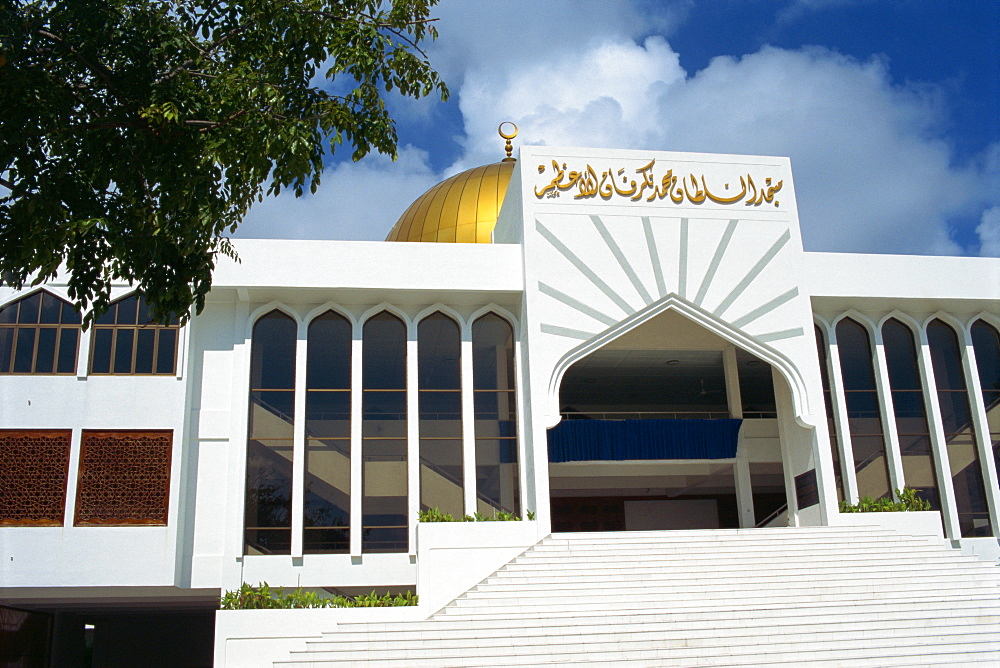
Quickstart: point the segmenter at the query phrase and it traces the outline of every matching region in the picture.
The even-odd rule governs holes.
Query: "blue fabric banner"
[[[548,431],[549,462],[642,460],[659,459],[730,459],[736,456],[738,436],[742,419],[692,420],[603,420],[566,419]]]

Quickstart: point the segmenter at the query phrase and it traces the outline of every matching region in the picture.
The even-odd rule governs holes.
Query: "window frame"
[[[82,317],[69,301],[45,289],[38,289],[15,299],[2,306],[1,312],[12,308],[16,309],[13,323],[0,322],[0,330],[10,330],[12,334],[10,341],[9,359],[6,369],[0,369],[0,375],[23,376],[35,375],[70,376],[76,375],[79,362],[80,346],[82,335]],[[37,371],[41,330],[55,329],[56,333],[52,353],[52,371]],[[16,371],[17,353],[17,344],[22,331],[34,331],[32,346],[30,371]],[[70,370],[58,371],[60,352],[63,343],[64,331],[76,331],[72,364]],[[42,323],[41,309],[46,297],[57,301],[60,305],[57,323]],[[39,295],[38,313],[34,322],[22,322],[22,303]],[[67,305],[75,315],[78,322],[63,322]]]
[[[108,311],[93,324],[90,339],[88,367],[88,376],[154,376],[163,377],[176,375],[180,342],[181,325],[177,319],[168,325],[152,322],[140,323],[138,314],[143,301],[143,294],[138,291],[134,291],[111,302]],[[154,335],[151,355],[153,371],[148,372],[136,372],[136,366],[139,347],[138,342],[140,331],[152,331]],[[174,332],[173,340],[172,363],[169,371],[156,371],[160,355],[160,345],[166,329]],[[119,335],[125,331],[132,332],[130,351],[129,371],[116,371]],[[107,371],[95,371],[99,333],[105,331],[111,332],[109,347]],[[136,299],[136,323],[118,323],[119,305],[131,299]],[[100,322],[109,315],[115,322]]]

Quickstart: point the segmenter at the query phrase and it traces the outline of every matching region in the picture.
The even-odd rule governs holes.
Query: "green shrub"
[[[519,515],[501,510],[496,510],[493,515],[484,515],[478,512],[473,515],[465,515],[460,518],[456,518],[452,515],[441,511],[437,507],[419,511],[418,518],[420,522],[469,522],[492,521],[521,521],[522,519]],[[526,514],[529,521],[535,519],[535,513],[529,509]]]
[[[917,492],[911,488],[904,488],[903,490],[895,489],[899,502],[887,497],[874,500],[869,496],[861,497],[857,504],[851,504],[846,501],[840,501],[840,513],[888,512],[926,511],[932,509],[929,502],[916,496]]]
[[[389,593],[380,596],[373,590],[370,594],[353,597],[340,596],[324,597],[313,591],[305,591],[300,588],[286,593],[283,588],[272,589],[266,582],[254,587],[244,582],[239,589],[226,592],[221,599],[220,607],[224,610],[320,608],[389,607],[412,606],[417,605],[418,597],[411,590],[394,596]]]

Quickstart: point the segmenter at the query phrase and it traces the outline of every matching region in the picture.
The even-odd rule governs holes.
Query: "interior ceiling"
[[[643,324],[608,343],[603,349],[656,350],[668,349],[675,350],[710,350],[723,351],[729,343],[698,324],[670,309],[660,314]]]
[[[627,410],[631,407],[656,407],[664,410],[689,408],[695,406],[705,410],[727,410],[726,384],[721,351],[699,350],[636,350],[604,347],[574,364],[566,373],[561,386],[561,400],[564,410],[598,406]]]

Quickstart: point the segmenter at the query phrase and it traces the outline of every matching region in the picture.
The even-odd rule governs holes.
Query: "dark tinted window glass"
[[[163,374],[171,374],[175,372],[175,368],[177,337],[178,330],[174,329],[159,329],[157,352],[156,373]]]
[[[101,325],[111,325],[115,324],[118,305],[114,303],[109,306],[108,310],[96,319],[96,324]]]
[[[1000,392],[1000,333],[991,325],[981,320],[972,325],[971,331],[981,387],[984,392]]]
[[[63,302],[57,298],[45,292],[41,293],[41,308],[39,322],[45,324],[58,324],[62,308]]]
[[[12,324],[17,321],[17,317],[19,305],[19,302],[15,302],[0,309],[0,324]]]
[[[882,498],[892,494],[884,441],[879,399],[874,374],[872,350],[867,330],[858,323],[850,319],[844,319],[837,325],[836,332],[845,392],[858,494],[875,498]]]
[[[992,536],[983,475],[978,454],[977,442],[979,438],[971,419],[971,409],[962,366],[961,349],[955,331],[941,320],[935,319],[927,327],[927,335],[931,354],[939,405],[943,422],[953,485],[962,536]]]
[[[18,321],[21,324],[35,324],[39,322],[39,312],[42,293],[37,292],[21,300]]]
[[[920,497],[928,501],[935,510],[940,509],[940,498],[922,387],[917,359],[917,351],[914,338],[910,329],[895,319],[891,319],[882,326],[882,333],[904,474],[905,486],[915,489]]]
[[[14,373],[30,373],[32,370],[32,365],[34,354],[34,348],[37,330],[33,329],[21,328],[18,332],[16,343],[14,366]]]
[[[58,331],[56,328],[42,328],[38,330],[38,344],[36,354],[35,373],[52,373],[54,370],[57,335]]]
[[[129,329],[120,329],[116,331],[114,350],[114,372],[117,374],[127,374],[131,372],[132,368],[132,355],[135,330]]]
[[[328,312],[313,320],[309,327],[307,360],[308,360],[307,382],[309,389],[349,389],[351,382],[351,352],[352,340],[350,323],[346,318],[332,312]]]
[[[111,362],[111,351],[113,335],[113,330],[107,329],[95,329],[93,335],[94,339],[93,350],[93,354],[91,362],[91,369],[92,373],[109,373]]]
[[[142,325],[149,323],[151,319],[148,306],[145,301],[144,295],[140,294],[138,296],[137,312],[136,321],[137,319],[137,324]]]
[[[251,387],[266,389],[294,389],[296,335],[296,323],[289,317],[277,311],[273,311],[258,320],[254,327],[251,366]]]
[[[13,350],[15,334],[16,330],[12,327],[0,327],[0,373],[9,373],[13,356]]]
[[[421,390],[460,390],[460,331],[457,323],[443,314],[435,313],[425,318],[420,322],[418,330],[419,372],[419,386]]]
[[[352,332],[349,320],[329,310],[309,323],[307,361],[306,434],[303,520],[304,524],[303,548],[306,553],[343,553],[349,551],[350,542],[351,442],[351,374]]]
[[[458,324],[442,313],[435,313],[421,321],[418,328],[418,361],[420,429],[420,504],[422,509],[436,508],[457,518],[465,514],[464,504],[461,383],[460,359],[461,351],[461,338]]]
[[[123,299],[118,302],[117,323],[123,325],[136,324],[137,320],[138,297],[134,295]]]
[[[363,385],[366,390],[377,389],[406,389],[406,327],[402,321],[389,313],[383,312],[369,319],[364,326],[363,341]]]
[[[407,407],[406,394],[406,329],[403,322],[386,311],[366,321],[363,331],[363,391],[362,512],[363,526],[362,549],[367,552],[405,552],[408,547]]]
[[[476,321],[473,325],[474,374],[474,389],[514,389],[513,331],[509,323],[495,314],[487,314]]]
[[[153,372],[153,359],[156,331],[152,329],[139,329],[137,333],[136,346],[135,374],[149,374]]]
[[[65,328],[61,330],[60,336],[57,373],[73,373],[76,369],[76,356],[79,332],[77,329]],[[3,368],[1,362],[0,368]]]
[[[63,301],[62,306],[61,322],[64,324],[81,324],[82,319],[80,313],[78,313],[72,305]]]
[[[479,512],[490,515],[499,510],[520,514],[518,452],[515,415],[515,387],[513,330],[509,323],[495,314],[487,314],[473,323],[473,369],[476,452],[476,475]]]

